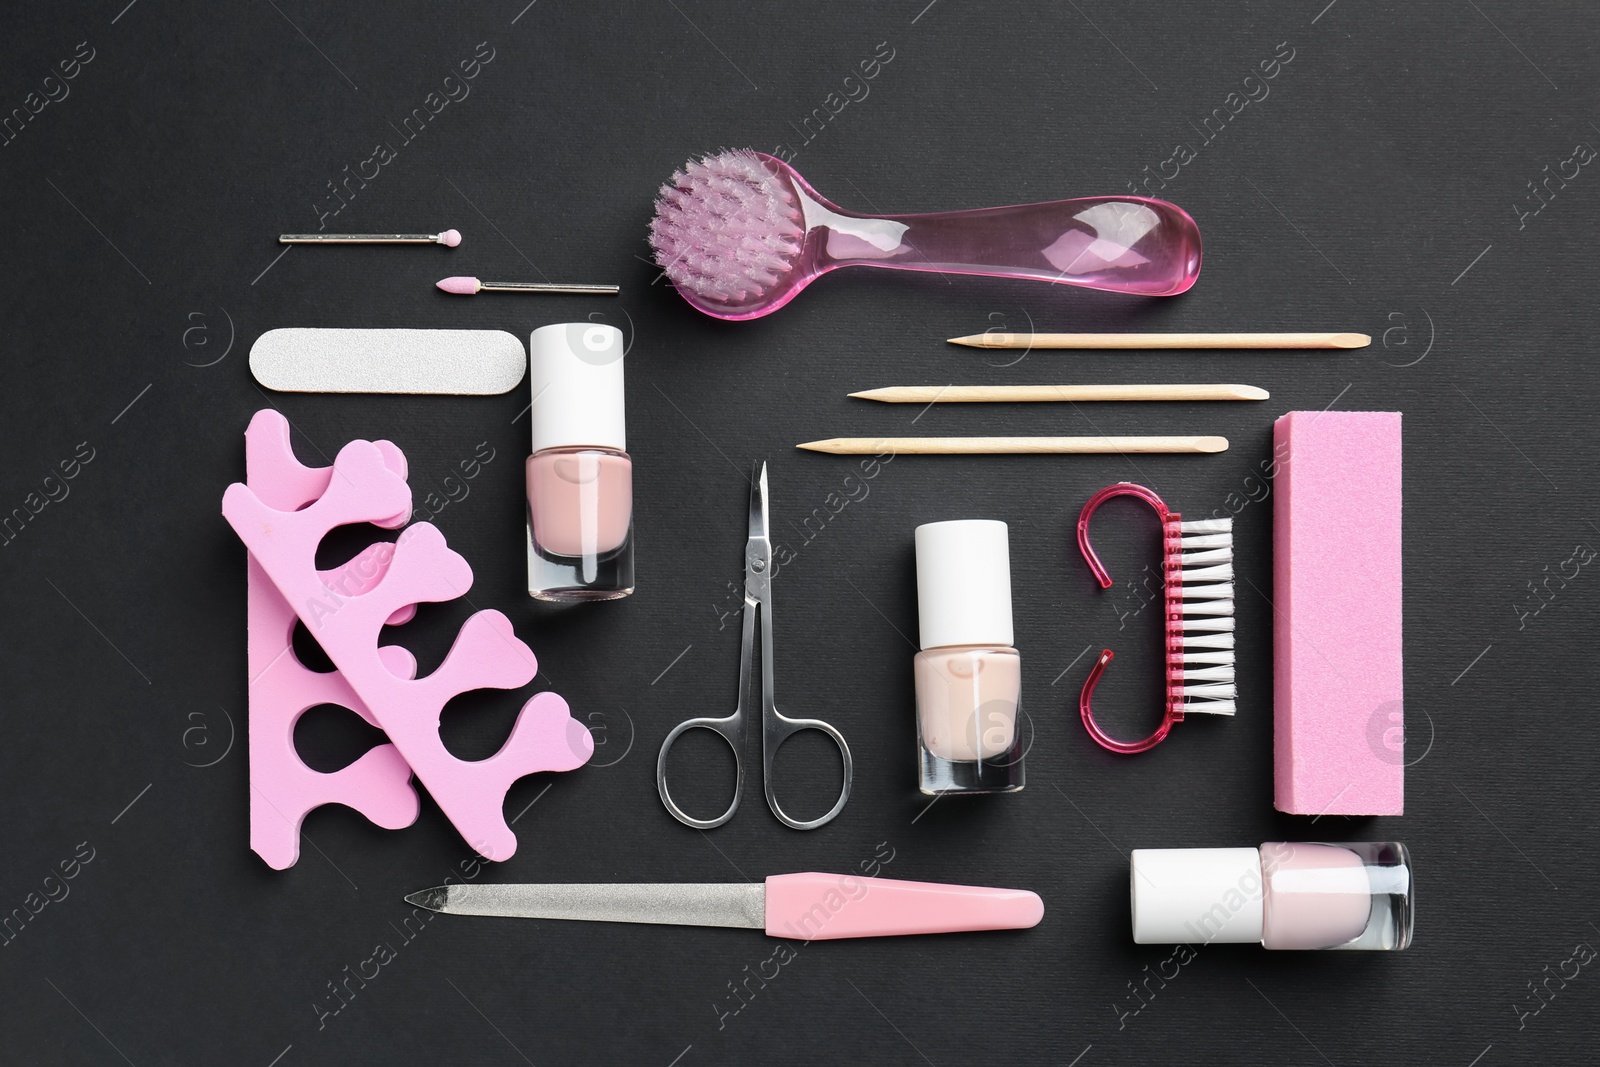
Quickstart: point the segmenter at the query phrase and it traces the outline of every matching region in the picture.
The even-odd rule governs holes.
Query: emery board
[[[506,331],[471,329],[374,329],[286,328],[267,331],[252,346],[249,361],[253,375],[264,388],[290,392],[491,395],[508,392],[523,379],[528,361],[520,339]]]

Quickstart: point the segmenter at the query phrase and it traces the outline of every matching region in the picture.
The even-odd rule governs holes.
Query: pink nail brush
[[[446,914],[765,929],[767,936],[811,941],[815,940],[1032,928],[1043,919],[1043,902],[1029,891],[815,873],[768,876],[764,883],[632,883],[488,885],[451,884],[410,894],[405,899],[413,905]]]
[[[660,267],[689,302],[704,313],[730,321],[760,317],[781,308],[817,277],[840,267],[854,265],[1035,280],[1145,296],[1172,296],[1194,285],[1201,265],[1201,241],[1195,221],[1175,204],[1143,197],[1092,197],[1004,207],[917,215],[862,215],[842,209],[817,193],[796,170],[769,154],[736,149],[689,162],[660,190],[649,238]]]

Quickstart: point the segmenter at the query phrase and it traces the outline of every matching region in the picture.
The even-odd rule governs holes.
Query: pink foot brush
[[[1140,197],[1096,197],[945,213],[873,217],[845,211],[819,195],[796,170],[771,155],[736,149],[690,162],[660,191],[649,236],[658,263],[683,296],[700,311],[725,320],[757,318],[781,308],[817,277],[839,267],[853,265],[1037,280],[1147,296],[1173,296],[1191,288],[1200,270],[1201,242],[1194,219],[1172,203]]]

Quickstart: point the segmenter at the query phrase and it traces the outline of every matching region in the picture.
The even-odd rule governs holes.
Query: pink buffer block
[[[515,780],[535,772],[574,769],[593,755],[593,739],[556,693],[538,693],[525,705],[501,751],[475,763],[451,756],[439,736],[439,717],[450,698],[477,688],[520,688],[536,675],[536,659],[499,611],[482,611],[470,616],[442,665],[426,678],[411,677],[415,665],[379,650],[381,628],[415,604],[449,601],[465,595],[473,582],[470,568],[430,523],[413,524],[395,543],[382,576],[361,591],[336,587],[314,566],[317,547],[329,531],[341,525],[389,522],[411,510],[411,491],[378,444],[355,440],[341,449],[323,495],[298,511],[276,507],[248,484],[234,483],[225,493],[222,512],[265,573],[332,660],[340,674],[468,843],[487,859],[504,860],[514,853],[517,841],[502,812],[505,794]]]
[[[381,827],[398,830],[415,822],[420,807],[409,767],[392,744],[379,744],[343,769],[324,773],[306,766],[294,748],[293,730],[302,713],[321,704],[341,705],[376,726],[376,720],[337,671],[322,674],[305,668],[293,654],[292,637],[297,617],[252,555],[247,562],[249,705],[249,753],[251,846],[273,869],[286,869],[299,859],[301,825],[309,810],[335,802],[350,807]],[[263,499],[284,510],[294,510],[319,497],[326,489],[333,469],[304,467],[293,457],[287,420],[275,410],[258,411],[246,432],[247,481]],[[344,567],[321,575],[326,585],[356,593],[374,586],[386,570],[392,546],[382,542],[368,548]],[[385,646],[384,653],[391,670],[408,677],[415,674],[415,660],[402,647]],[[404,478],[406,467],[402,452],[389,442],[378,442],[387,466]],[[416,612],[413,604],[396,613],[390,622],[407,622]],[[410,517],[404,511],[379,524],[393,529]]]
[[[1289,412],[1275,423],[1274,590],[1276,808],[1291,814],[1397,815],[1403,812],[1402,527],[1402,461],[1400,412]]]

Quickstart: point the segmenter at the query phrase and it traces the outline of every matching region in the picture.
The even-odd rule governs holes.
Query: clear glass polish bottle
[[[1408,849],[1395,842],[1331,844],[1275,842],[1249,848],[1139,849],[1131,852],[1130,875],[1133,939],[1138,944],[1191,944],[1257,942],[1269,949],[1401,950],[1411,942],[1414,915],[1412,870]]]
[[[921,651],[913,659],[918,731],[919,788],[924,794],[1014,792],[1025,786],[1019,718],[1021,675],[1020,657],[1013,643],[1007,524],[992,520],[958,520],[922,525],[915,532]]]
[[[548,601],[573,602],[619,599],[634,590],[632,460],[626,451],[623,336],[614,326],[585,322],[547,325],[534,331],[530,339],[530,366],[532,454],[527,461],[529,596]]]

